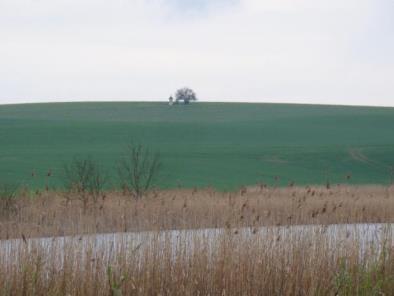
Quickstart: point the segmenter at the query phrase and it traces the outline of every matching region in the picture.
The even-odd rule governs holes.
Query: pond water
[[[129,254],[135,255],[135,252],[142,252],[148,248],[170,248],[174,254],[179,250],[193,250],[198,243],[203,243],[208,252],[224,240],[229,240],[240,243],[257,240],[266,244],[275,244],[279,247],[288,247],[297,241],[308,241],[312,244],[324,242],[329,249],[336,250],[347,247],[351,244],[357,243],[362,257],[366,249],[379,249],[383,238],[388,239],[388,244],[394,245],[393,235],[394,231],[394,224],[342,224],[325,226],[317,225],[276,226],[253,228],[221,229],[174,230],[154,232],[115,233],[101,234],[29,239],[25,241],[21,239],[5,240],[0,241],[0,263],[16,262],[22,251],[29,253],[39,251],[43,254],[62,263],[64,255],[72,250],[81,261],[85,257],[85,253],[89,252],[90,256],[94,255],[106,260],[112,260],[115,255],[127,250]]]

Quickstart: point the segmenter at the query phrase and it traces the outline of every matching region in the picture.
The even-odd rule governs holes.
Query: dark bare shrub
[[[91,196],[94,202],[97,202],[98,198],[102,195],[104,188],[108,181],[108,176],[103,171],[100,165],[94,161],[91,157],[79,158],[75,157],[70,164],[64,166],[64,179],[66,190],[70,193],[75,193],[79,196],[77,197],[82,200],[85,206]]]
[[[157,177],[161,165],[159,153],[153,153],[141,145],[136,145],[130,144],[127,148],[123,156],[120,161],[118,168],[119,177],[121,182],[122,188],[126,189],[134,198],[139,199],[152,188]]]
[[[16,200],[18,188],[18,186],[14,184],[0,184],[0,206],[1,216],[8,217],[17,211]]]

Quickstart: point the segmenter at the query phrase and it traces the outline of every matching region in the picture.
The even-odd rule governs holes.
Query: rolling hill
[[[390,182],[390,166],[394,166],[394,108],[330,106],[278,104],[205,103],[169,106],[163,102],[105,102],[99,103],[63,103],[6,105],[0,106],[0,181],[24,184],[32,188],[43,188],[47,182],[52,187],[62,187],[62,167],[75,156],[91,156],[107,170],[116,185],[116,166],[122,152],[130,141],[148,146],[151,150],[160,151],[163,166],[158,184],[161,188],[182,187],[199,187],[212,186],[219,189],[233,189],[243,185],[251,185],[261,182],[271,184],[286,185],[291,182],[298,184],[324,184],[328,179],[331,183],[382,184]]]

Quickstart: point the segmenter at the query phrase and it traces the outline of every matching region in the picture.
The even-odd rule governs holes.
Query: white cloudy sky
[[[162,0],[0,0],[0,103],[9,103],[45,101],[100,100],[152,100],[165,99],[179,87],[189,86],[195,89],[201,100],[322,103],[366,105],[394,105],[394,0]]]

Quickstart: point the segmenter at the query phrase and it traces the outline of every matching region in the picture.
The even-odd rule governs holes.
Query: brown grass
[[[154,192],[142,200],[133,200],[119,192],[108,192],[97,202],[90,200],[85,209],[77,196],[69,196],[61,192],[42,192],[32,197],[22,193],[11,212],[0,211],[0,251],[0,295],[226,295],[394,295],[394,244],[392,228],[387,228],[380,239],[365,248],[362,242],[362,233],[350,235],[348,230],[336,235],[334,244],[324,226],[318,226],[319,231],[303,231],[284,236],[273,230],[262,236],[257,226],[270,225],[362,223],[394,223],[394,189],[377,186],[352,187],[346,186],[336,186],[328,189],[320,187],[294,188],[245,188],[239,192],[223,193],[208,189],[202,190],[174,190]],[[114,247],[101,247],[96,244],[94,235],[89,242],[78,236],[65,239],[65,245],[61,245],[57,239],[49,239],[47,245],[42,245],[39,240],[29,240],[29,237],[55,236],[93,233],[142,231],[153,230],[153,236],[144,239],[140,245],[138,241],[121,241]],[[218,227],[226,229],[214,239],[205,236],[179,237],[175,243],[162,234],[164,229],[192,229]],[[248,225],[253,230],[247,235],[237,229]],[[15,241],[3,241],[10,238],[23,238]]]
[[[124,232],[150,230],[207,228],[274,225],[319,224],[394,222],[394,189],[380,186],[334,186],[329,189],[322,187],[305,187],[271,188],[260,187],[246,188],[238,192],[224,193],[209,189],[199,190],[174,190],[154,192],[142,200],[135,200],[118,192],[106,192],[105,197],[96,202],[90,201],[85,209],[82,202],[76,197],[72,197],[60,192],[41,192],[32,197],[23,194],[16,200],[16,210],[11,213],[0,212],[0,239],[28,237],[56,236],[91,233]]]
[[[394,248],[392,235],[388,230],[376,245],[365,250],[368,255],[360,256],[361,243],[357,239],[345,240],[335,248],[329,247],[329,239],[321,232],[304,234],[298,233],[281,239],[273,232],[265,236],[236,234],[229,232],[221,234],[215,242],[199,237],[189,241],[181,237],[174,246],[168,239],[163,242],[157,237],[148,240],[140,250],[134,245],[130,246],[123,242],[112,250],[94,250],[92,246],[83,247],[77,243],[71,244],[61,248],[54,242],[45,248],[37,244],[28,245],[21,242],[11,249],[8,255],[0,247],[0,295],[209,295],[394,295]],[[10,263],[6,258],[14,258]],[[347,237],[344,232],[340,236]]]

